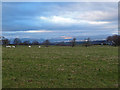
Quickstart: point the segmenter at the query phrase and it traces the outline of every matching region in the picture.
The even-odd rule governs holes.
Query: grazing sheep
[[[11,48],[11,46],[6,46],[7,48]]]
[[[38,47],[41,48],[41,46]]]
[[[14,48],[17,46],[12,46]]]
[[[31,46],[27,46],[30,48],[31,48]]]

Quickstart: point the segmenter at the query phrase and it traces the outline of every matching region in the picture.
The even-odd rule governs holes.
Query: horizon
[[[48,40],[52,43],[58,43],[63,42],[68,43],[72,41],[74,39],[41,39],[43,38],[39,39],[27,38],[17,38],[20,39],[21,42],[28,41],[30,41],[31,44],[32,42],[36,41],[40,43],[42,43],[47,40]],[[76,37],[76,42],[84,42],[89,38],[89,40],[90,39],[91,42],[98,41],[96,42],[101,41],[108,41],[105,39],[92,39],[90,38],[89,37],[87,38],[81,39],[77,39]],[[16,38],[10,38],[12,39],[4,38],[7,39],[11,42],[9,43],[12,44]]]

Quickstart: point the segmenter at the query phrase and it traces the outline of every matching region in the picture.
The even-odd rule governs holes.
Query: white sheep
[[[38,47],[41,48],[41,46]]]
[[[17,46],[12,46],[14,48]]]
[[[27,46],[30,48],[31,48],[31,46]]]
[[[11,46],[6,46],[7,48],[11,48]]]

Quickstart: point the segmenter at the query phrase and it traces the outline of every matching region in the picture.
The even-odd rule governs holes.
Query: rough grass
[[[32,48],[28,48],[27,46],[19,46],[16,48],[7,48],[3,47],[2,52],[3,58],[2,62],[3,66],[2,65],[3,75],[3,88],[113,88],[118,87],[118,47],[106,46],[93,46],[86,48],[87,47],[78,46],[73,48],[69,46],[51,46],[47,48],[45,47],[38,48],[37,46],[33,46]]]

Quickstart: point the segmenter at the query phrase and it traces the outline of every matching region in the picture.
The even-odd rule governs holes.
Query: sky
[[[68,2],[3,2],[2,5],[2,35],[9,39],[12,38],[25,38],[44,39],[70,39],[74,38],[81,39],[81,37],[85,38],[90,37],[90,38],[94,37],[94,39],[104,39],[108,36],[110,35],[117,34],[118,32],[118,3],[116,2]]]

